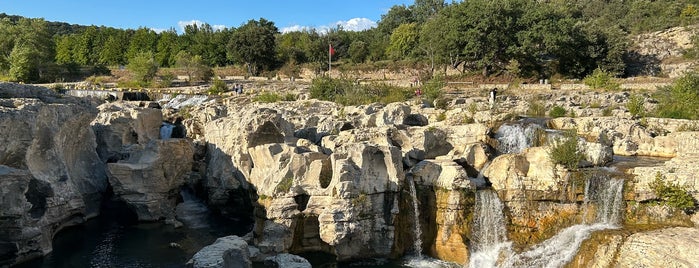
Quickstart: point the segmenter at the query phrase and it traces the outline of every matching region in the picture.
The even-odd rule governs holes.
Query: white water
[[[208,208],[205,203],[197,198],[187,189],[183,189],[180,193],[184,201],[176,206],[176,218],[180,221],[184,223],[188,227],[194,229],[200,229],[209,227],[209,220],[210,212]]]
[[[505,154],[512,153],[520,153],[525,149],[534,145],[537,137],[537,131],[542,130],[541,126],[534,124],[512,124],[510,125],[502,125],[495,134],[495,137],[499,142],[496,149],[500,152]]]
[[[512,250],[511,243],[507,239],[505,235],[500,233],[505,231],[504,219],[501,209],[498,214],[497,207],[502,207],[502,203],[497,199],[497,195],[485,194],[489,191],[478,191],[476,198],[476,211],[474,215],[474,238],[473,251],[470,262],[468,267],[561,267],[570,262],[577,252],[582,242],[590,236],[592,232],[601,230],[618,228],[622,200],[623,180],[595,177],[587,180],[585,191],[585,203],[593,201],[597,203],[596,220],[594,224],[579,224],[566,228],[554,236],[524,252],[517,253]],[[484,216],[495,217],[491,220],[479,218]],[[500,226],[500,218],[503,218]]]
[[[414,181],[411,178],[408,183],[409,184],[410,194],[413,202],[414,214],[414,224],[415,222],[414,229],[414,245],[415,255],[419,260],[422,256],[422,242],[421,238],[422,234],[419,218],[419,207],[418,202],[415,185]]]
[[[470,180],[475,184],[477,188],[479,188],[487,186],[487,181],[485,180],[484,173],[491,163],[492,162],[486,162],[482,168],[480,169],[479,173],[476,178],[471,178]]]
[[[161,125],[160,132],[160,137],[162,140],[166,140],[170,138],[171,138],[172,132],[174,128],[174,125],[168,123],[164,123]]]

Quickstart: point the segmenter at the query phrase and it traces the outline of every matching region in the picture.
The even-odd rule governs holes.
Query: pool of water
[[[16,266],[23,268],[38,268],[121,267],[127,268],[146,267],[184,267],[186,262],[201,248],[214,242],[216,238],[229,235],[243,235],[251,230],[252,223],[248,221],[239,221],[227,219],[210,213],[206,215],[209,224],[206,228],[186,227],[177,228],[163,223],[139,223],[123,208],[116,206],[107,206],[103,211],[102,215],[79,226],[71,227],[61,231],[54,237],[53,251],[44,257]]]

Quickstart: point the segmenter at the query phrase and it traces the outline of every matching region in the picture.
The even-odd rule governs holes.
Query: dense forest
[[[131,70],[144,70],[136,78],[145,82],[155,77],[158,67],[192,68],[192,75],[196,76],[196,66],[205,67],[239,66],[251,76],[279,72],[293,76],[301,66],[321,72],[327,65],[328,45],[336,50],[332,60],[350,64],[387,61],[403,61],[422,64],[432,71],[454,68],[466,73],[475,73],[487,76],[507,74],[517,77],[548,77],[555,75],[572,78],[581,78],[598,68],[617,76],[624,76],[628,60],[629,35],[699,23],[699,0],[474,0],[446,3],[442,0],[416,0],[412,6],[396,5],[381,17],[377,27],[359,32],[336,28],[326,32],[311,30],[281,33],[274,23],[263,18],[253,19],[238,27],[215,30],[209,24],[187,26],[181,34],[172,29],[158,33],[149,28],[119,29],[102,26],[83,26],[0,14],[0,80],[31,82],[54,82],[87,73],[109,73],[109,67],[126,66]]]

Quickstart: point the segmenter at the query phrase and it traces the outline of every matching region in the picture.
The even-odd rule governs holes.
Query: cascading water
[[[181,221],[188,227],[192,229],[200,229],[209,227],[209,220],[210,212],[208,208],[204,202],[200,200],[187,188],[181,190],[180,194],[184,201],[176,206],[176,215],[177,219]]]
[[[415,237],[414,242],[414,248],[416,257],[421,258],[422,256],[422,242],[421,238],[422,234],[419,218],[419,208],[416,190],[415,183],[411,178],[408,184],[409,184],[410,194],[412,199],[414,211],[414,233]]]
[[[469,267],[473,268],[484,267],[495,267],[500,255],[501,249],[509,247],[511,243],[507,241],[505,219],[503,212],[504,206],[498,197],[496,192],[492,190],[481,190],[476,192],[474,218],[472,233],[473,235],[472,252],[470,260]]]
[[[169,123],[163,122],[163,123],[160,128],[160,138],[164,140],[171,138],[172,134],[172,132],[175,126]]]
[[[504,220],[500,220],[502,216],[502,205],[495,195],[486,196],[487,191],[478,191],[476,198],[476,209],[474,215],[474,236],[473,253],[468,267],[561,267],[570,262],[577,252],[582,242],[589,237],[592,232],[600,230],[618,228],[622,201],[623,180],[596,176],[586,181],[585,202],[595,202],[597,206],[595,223],[589,224],[583,223],[566,228],[554,236],[527,251],[519,253],[514,253],[505,235],[500,233],[505,231]],[[480,219],[483,217],[492,217],[495,219]],[[484,231],[484,227],[492,230]],[[589,206],[586,203],[584,210]],[[480,200],[490,200],[485,202]]]
[[[536,144],[539,133],[544,130],[541,126],[534,124],[508,124],[500,126],[500,127],[495,134],[495,137],[498,141],[498,145],[496,149],[500,152],[505,154],[512,153],[521,153],[523,150]]]

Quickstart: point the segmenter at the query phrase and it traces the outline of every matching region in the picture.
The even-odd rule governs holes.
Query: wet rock
[[[266,267],[275,268],[308,268],[312,267],[309,261],[302,257],[295,255],[286,253],[282,254],[279,254],[275,256],[266,258],[264,262]]]
[[[253,266],[249,256],[248,245],[244,240],[236,236],[225,236],[217,239],[214,243],[203,248],[194,255],[187,263],[187,267],[194,268],[248,268]]]

